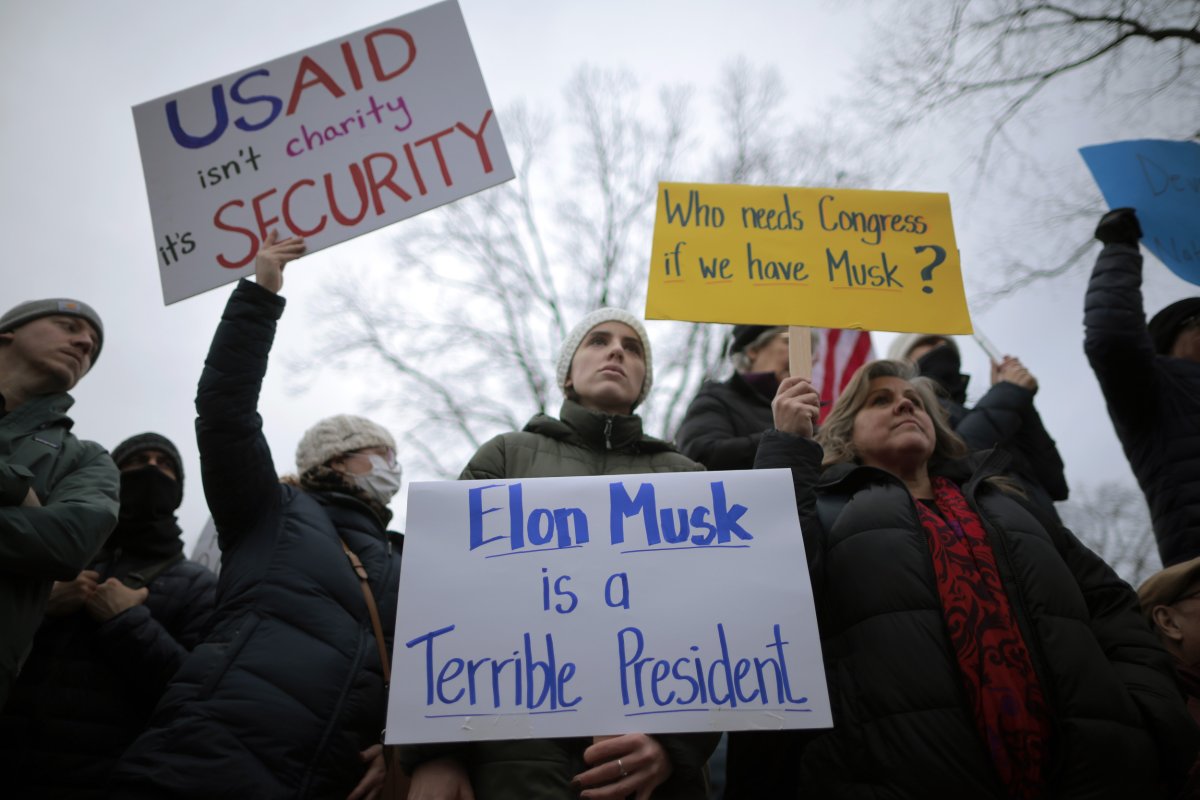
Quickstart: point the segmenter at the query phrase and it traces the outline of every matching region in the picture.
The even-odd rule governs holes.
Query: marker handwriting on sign
[[[682,319],[707,322],[772,323],[883,330],[933,330],[962,333],[970,330],[948,201],[944,194],[906,192],[700,184],[661,183],[659,190],[647,300],[647,318]]]
[[[491,174],[493,165],[484,134],[493,118],[492,109],[486,109],[478,125],[461,123],[396,148],[399,152],[374,152],[351,164],[336,177],[333,172],[297,180],[286,188],[275,187],[247,199],[237,198],[227,201],[216,210],[212,221],[214,228],[245,238],[244,250],[230,253],[225,249],[216,256],[216,262],[226,269],[240,269],[252,261],[261,241],[273,227],[282,223],[288,235],[307,238],[322,232],[328,227],[356,228],[367,216],[382,217],[395,212],[395,207],[412,201],[414,196],[426,196],[430,190],[426,183],[440,180],[444,187],[454,187],[454,177],[444,150],[443,140],[468,138],[477,153],[482,174]],[[294,197],[312,201],[309,205],[329,212],[302,218],[293,211]],[[420,157],[435,159],[437,170],[432,173],[420,166]]]
[[[255,113],[238,116],[232,123],[240,130],[249,132],[264,129],[275,121],[283,111],[285,117],[295,113],[305,92],[319,86],[335,98],[345,96],[347,87],[355,91],[364,89],[363,71],[352,41],[343,41],[339,46],[343,64],[337,65],[330,63],[323,66],[310,56],[304,56],[298,64],[286,110],[282,98],[268,94],[251,94],[255,78],[270,78],[270,70],[258,69],[245,73],[232,82],[228,94],[231,101],[241,107],[254,109]],[[417,53],[413,38],[407,31],[397,28],[380,28],[365,35],[362,42],[373,77],[377,83],[384,83],[401,75],[412,65]],[[230,115],[223,83],[213,84],[210,95],[212,118],[211,129],[199,134],[185,129],[177,100],[169,100],[164,107],[168,127],[176,143],[185,148],[194,149],[206,147],[218,141],[229,126]],[[197,116],[194,111],[188,116],[194,121]],[[385,65],[385,50],[389,60]]]
[[[723,481],[710,482],[711,504],[682,508],[660,507],[653,483],[641,483],[632,495],[621,481],[610,483],[608,524],[610,545],[664,549],[684,547],[744,546],[755,537],[741,522],[749,509],[743,505],[729,502]],[[490,484],[468,489],[468,542],[470,551],[487,548],[488,557],[549,549],[561,549],[585,545],[591,541],[589,518],[582,509],[571,507],[525,509],[522,483]],[[485,492],[489,502],[495,502],[502,489],[508,506],[485,506]],[[634,548],[624,552],[642,552]]]
[[[1137,159],[1147,186],[1154,196],[1158,196],[1170,192],[1189,192],[1200,196],[1200,173],[1190,175],[1163,165],[1144,155],[1138,154]]]
[[[807,711],[808,697],[795,691],[780,623],[773,624],[771,641],[733,645],[725,623],[715,624],[715,640],[689,646],[686,653],[647,653],[647,636],[638,626],[627,626],[616,632],[616,664],[619,671],[620,701],[629,716],[685,711],[755,707],[791,711]],[[422,650],[425,706],[431,711],[427,717],[523,712],[530,713],[569,712],[585,701],[568,686],[580,668],[556,649],[554,635],[523,632],[519,642],[509,653],[474,657],[444,656],[446,650],[454,650],[456,625],[446,625],[405,642],[405,648]],[[741,649],[752,651],[756,655],[739,655]],[[599,664],[588,664],[586,668],[605,668]]]

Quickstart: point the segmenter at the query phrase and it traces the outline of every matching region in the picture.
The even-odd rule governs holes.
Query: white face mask
[[[372,465],[372,470],[366,473],[352,475],[353,479],[356,485],[381,504],[386,506],[400,488],[402,471],[398,464],[390,467],[383,457],[373,454],[367,456]]]

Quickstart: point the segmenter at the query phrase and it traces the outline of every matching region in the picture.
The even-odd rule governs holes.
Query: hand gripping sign
[[[386,735],[388,744],[669,732],[829,727],[832,723],[811,591],[790,473],[785,470],[419,483],[411,487]]]
[[[447,0],[396,19],[135,107],[134,114],[149,199],[165,303],[171,303],[252,273],[254,254],[269,231],[307,238],[310,251],[321,249],[511,179],[513,173],[458,4]]]

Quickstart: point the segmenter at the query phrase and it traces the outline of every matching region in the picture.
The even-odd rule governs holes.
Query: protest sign
[[[1142,244],[1179,277],[1194,284],[1200,284],[1200,143],[1184,141],[1132,140],[1082,148],[1080,152],[1110,208],[1134,207],[1143,232]]]
[[[202,530],[189,559],[208,568],[215,574],[220,575],[222,553],[220,548],[218,536],[213,518],[209,517]]]
[[[948,197],[944,194],[703,184],[659,183],[646,318],[712,322],[802,326],[951,334],[971,333]]]
[[[387,743],[815,727],[832,725],[812,597],[790,473],[783,470],[416,483],[410,489],[387,724]]]
[[[448,0],[401,17],[138,106],[133,109],[149,199],[164,299],[169,304],[252,273],[254,254],[269,231],[307,238],[310,253],[511,179],[514,175],[458,4]]]

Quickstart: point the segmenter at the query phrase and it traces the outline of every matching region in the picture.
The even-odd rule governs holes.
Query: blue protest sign
[[[1200,143],[1162,140],[1132,140],[1082,148],[1080,152],[1110,207],[1135,207],[1144,235],[1143,244],[1179,277],[1191,283],[1200,284]]]

